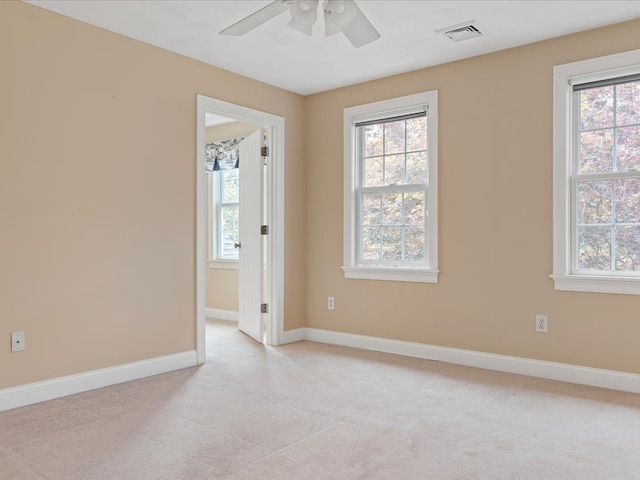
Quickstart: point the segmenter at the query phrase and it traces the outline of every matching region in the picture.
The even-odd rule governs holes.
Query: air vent
[[[466,40],[484,35],[483,28],[474,20],[473,20],[442,29],[436,30],[436,33],[445,35],[455,42]]]

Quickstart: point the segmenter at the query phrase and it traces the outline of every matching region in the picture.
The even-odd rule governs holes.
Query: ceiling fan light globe
[[[326,5],[326,9],[330,11],[334,23],[339,26],[345,26],[351,23],[355,18],[359,9],[357,5],[351,0],[327,0]]]
[[[288,22],[288,26],[306,35],[311,36],[312,34],[312,26],[310,25],[305,25],[298,22],[294,19],[292,19]]]
[[[344,30],[345,26],[340,26],[335,24],[332,19],[332,15],[330,11],[325,11],[324,14],[325,36],[331,36],[341,32]]]
[[[312,26],[316,22],[317,16],[317,10],[318,0],[299,0],[291,4],[290,9],[292,19],[299,24],[306,26]]]

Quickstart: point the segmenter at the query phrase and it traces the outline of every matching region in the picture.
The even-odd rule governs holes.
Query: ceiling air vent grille
[[[456,43],[465,40],[485,35],[484,34],[479,24],[473,20],[468,22],[441,29],[435,32],[445,35]]]

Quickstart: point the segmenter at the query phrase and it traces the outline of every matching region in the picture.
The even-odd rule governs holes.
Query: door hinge
[[[269,226],[267,225],[261,225],[261,235],[269,235]]]
[[[264,157],[268,157],[269,155],[269,148],[268,146],[265,146],[261,147],[261,156]]]
[[[268,305],[267,303],[263,303],[262,305],[261,303],[261,313],[268,313]]]

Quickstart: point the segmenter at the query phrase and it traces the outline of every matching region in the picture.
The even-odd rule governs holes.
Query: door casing
[[[205,113],[214,113],[244,122],[253,124],[269,130],[271,141],[266,180],[266,214],[270,237],[266,254],[269,287],[266,300],[269,306],[269,313],[266,317],[266,345],[282,345],[284,326],[284,129],[285,125],[283,117],[201,95],[197,95],[197,144],[196,167],[196,345],[198,365],[206,362],[206,346],[205,331],[206,327],[205,302],[206,293],[205,274],[207,250],[207,206],[205,162]]]

